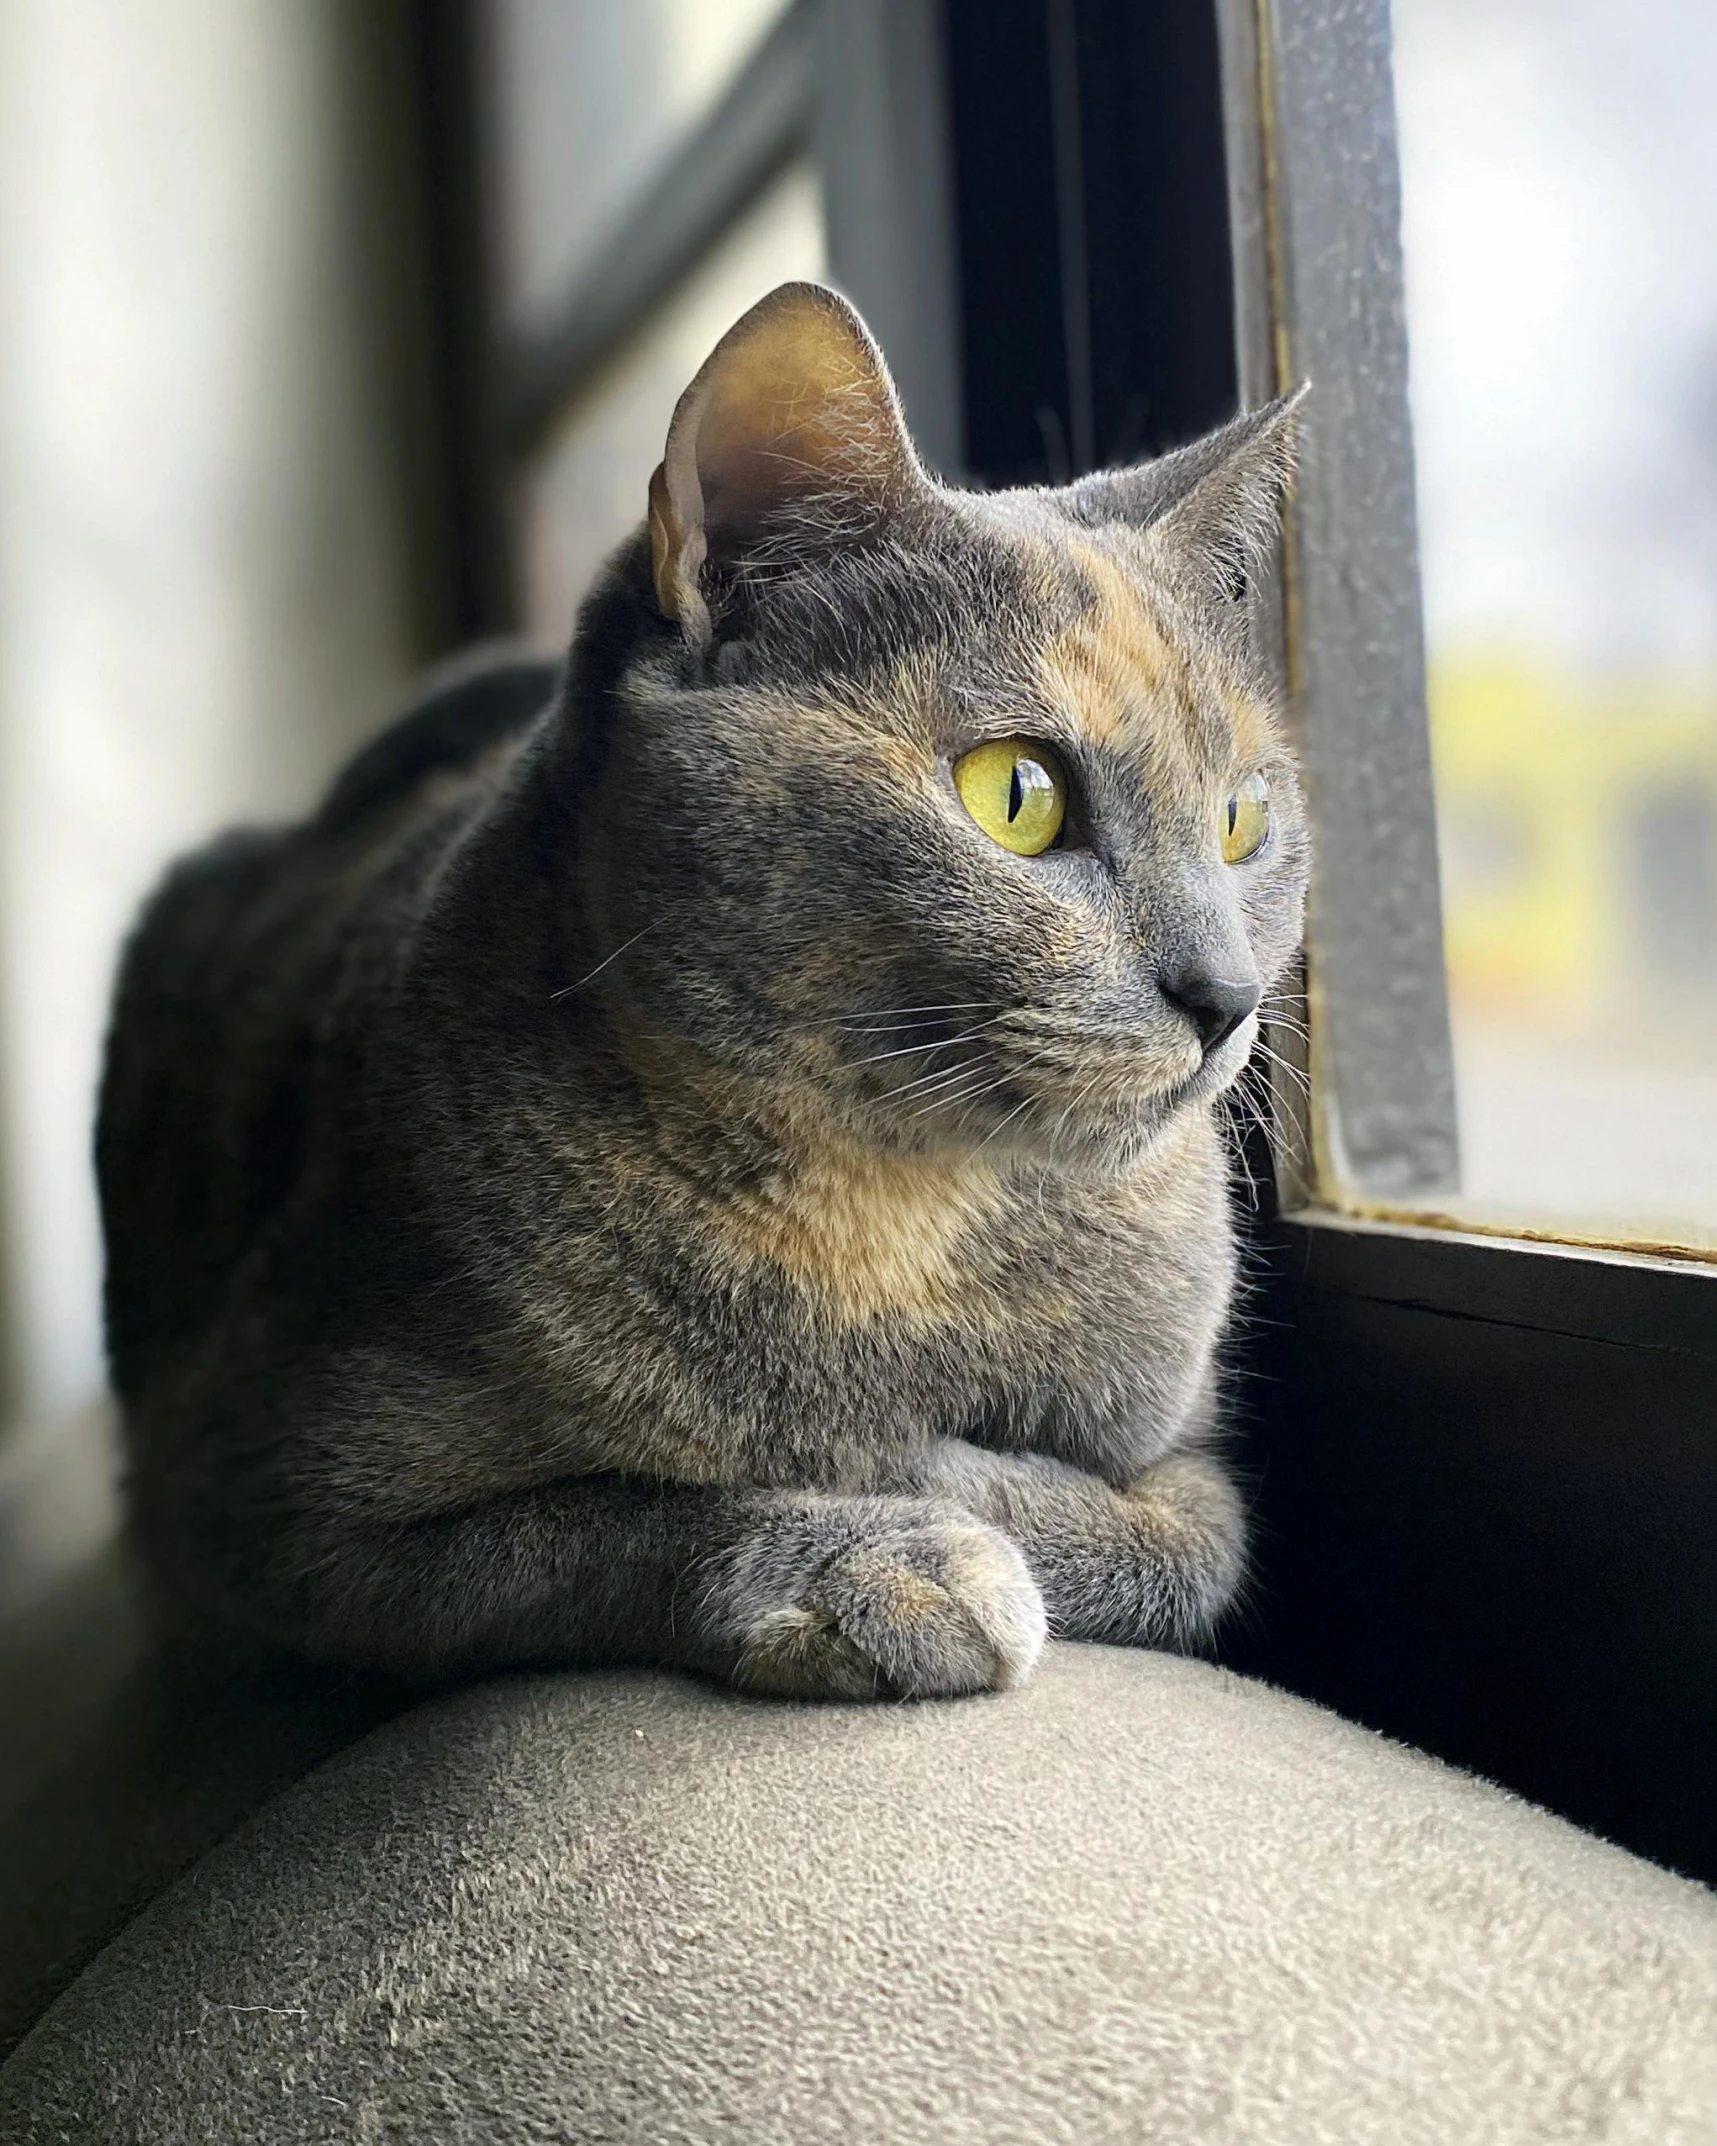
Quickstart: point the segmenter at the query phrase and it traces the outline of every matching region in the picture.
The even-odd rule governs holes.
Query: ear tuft
[[[664,455],[648,489],[654,583],[659,606],[699,646],[711,638],[709,587],[797,536],[826,541],[859,534],[927,481],[910,444],[886,364],[860,318],[847,301],[823,286],[791,282],[760,301],[724,336],[676,406]]]
[[[1067,504],[1077,518],[1093,525],[1120,521],[1150,532],[1156,542],[1183,562],[1205,594],[1229,602],[1275,541],[1280,511],[1295,465],[1299,409],[1310,389],[1304,384],[1256,411],[1245,412],[1205,437],[1137,468],[1099,473],[1069,488]]]

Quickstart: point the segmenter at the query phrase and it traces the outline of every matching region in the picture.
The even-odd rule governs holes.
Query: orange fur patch
[[[974,1293],[970,1263],[962,1256],[972,1234],[1003,1213],[1007,1195],[997,1168],[979,1157],[892,1156],[832,1138],[757,1192],[724,1206],[714,1220],[718,1232],[743,1258],[772,1260],[811,1298],[848,1324],[896,1317],[934,1320]]]
[[[1070,546],[1078,566],[1097,592],[1097,603],[1047,646],[1040,666],[1045,688],[1056,701],[1076,714],[1082,732],[1095,743],[1133,747],[1152,742],[1167,744],[1189,738],[1202,713],[1216,703],[1224,707],[1233,733],[1236,768],[1248,767],[1270,750],[1273,729],[1267,710],[1250,695],[1234,693],[1211,666],[1201,673],[1152,611],[1136,582],[1114,558],[1092,544]]]

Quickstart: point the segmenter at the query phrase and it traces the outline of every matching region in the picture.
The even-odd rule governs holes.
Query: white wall
[[[91,1107],[114,950],[134,906],[169,856],[232,819],[296,810],[357,735],[385,714],[411,664],[412,627],[370,292],[354,233],[361,171],[346,116],[342,0],[5,0],[0,9],[0,1221],[15,1407],[41,1412],[74,1403],[100,1384],[99,1239],[88,1156]]]

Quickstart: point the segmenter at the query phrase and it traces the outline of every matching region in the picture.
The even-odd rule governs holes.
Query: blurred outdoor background
[[[1717,8],[1683,0],[1394,0],[1412,396],[1446,941],[1466,1205],[1498,1221],[1717,1247],[1717,120]]]
[[[876,109],[858,69],[798,132],[767,117],[803,57],[782,0],[496,0],[460,8],[369,0],[0,0],[0,1244],[6,1411],[45,1417],[100,1389],[99,1244],[87,1149],[109,976],[125,922],[169,856],[236,818],[296,813],[431,660],[477,636],[510,631],[559,647],[595,563],[638,516],[674,399],[722,329],[778,280],[829,272],[858,286],[864,231],[829,232],[820,173]],[[1396,0],[1398,96],[1431,702],[1464,1170],[1461,1210],[1508,1225],[1717,1247],[1717,124],[1717,10],[1690,0]],[[567,296],[625,284],[625,239],[642,201],[668,221],[699,206],[661,198],[660,173],[743,77],[772,142],[720,232],[586,364]],[[953,274],[947,232],[928,218],[899,314],[878,321],[932,460],[950,473],[997,464],[966,452],[957,383],[922,330]],[[1187,419],[1134,412],[1120,381],[1114,419],[1026,407],[1043,468],[1185,435]],[[490,409],[495,352],[559,350],[556,392]],[[986,0],[949,0],[950,33],[981,46]],[[867,166],[877,188],[910,171],[910,141]],[[1229,272],[1196,233],[1188,274]]]

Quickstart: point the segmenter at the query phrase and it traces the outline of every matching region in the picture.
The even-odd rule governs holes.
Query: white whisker
[[[998,1008],[1000,1001],[972,1001],[912,1006],[886,1007],[874,1010],[855,1008],[839,1013],[787,1024],[776,1032],[783,1035],[813,1028],[847,1027],[884,1033],[891,1025],[906,1028],[922,1024],[911,1019],[893,1020],[897,1016],[931,1016],[945,1013],[977,1011]]]
[[[983,1033],[990,1023],[983,1023],[958,1035],[894,1048],[851,1062],[853,1069],[906,1055],[951,1048],[960,1043],[972,1040]]]
[[[940,1069],[920,1077],[894,1091],[890,1100],[898,1103],[915,1096],[926,1097],[940,1088],[957,1086],[969,1078],[985,1078],[994,1072],[994,1061],[987,1058],[962,1062],[959,1066]]]
[[[578,991],[600,974],[659,923],[661,919],[654,919],[632,935],[577,981],[552,993],[550,997],[552,1002],[560,1000]]]
[[[1254,1044],[1254,1051],[1276,1068],[1285,1077],[1294,1084],[1303,1095],[1310,1096],[1310,1083],[1304,1071],[1260,1040]]]

